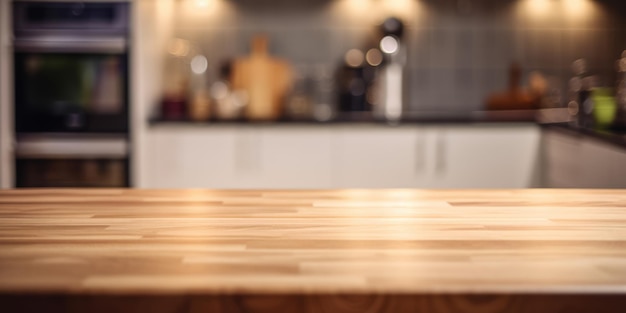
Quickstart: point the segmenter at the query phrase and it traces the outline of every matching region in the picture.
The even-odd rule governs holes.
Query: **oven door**
[[[65,187],[87,188],[91,187],[106,188],[115,187],[129,187],[129,163],[127,142],[122,138],[107,136],[84,138],[68,138],[61,136],[19,138],[16,145],[15,168],[15,187],[20,188]]]
[[[128,60],[125,40],[118,38],[95,38],[90,40],[84,39],[54,37],[20,39],[15,41],[15,125],[17,133],[65,132],[124,133],[128,131]]]
[[[47,34],[65,34],[69,32],[86,35],[119,34],[126,34],[128,28],[130,7],[129,3],[116,2],[70,1],[65,2],[59,1],[13,1],[13,17],[15,34],[19,37]]]
[[[16,188],[121,188],[128,187],[126,176],[128,159],[96,158],[18,158],[16,162],[17,175],[16,176]]]

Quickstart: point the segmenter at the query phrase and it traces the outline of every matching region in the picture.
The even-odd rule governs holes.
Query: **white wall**
[[[13,93],[11,73],[13,69],[12,59],[11,26],[11,16],[10,1],[6,0],[0,0],[0,188],[11,188],[13,185],[13,176],[12,165],[13,119],[12,102]]]
[[[131,104],[131,138],[132,142],[131,169],[131,183],[133,187],[141,188],[146,186],[146,164],[140,160],[151,157],[147,153],[146,144],[147,122],[151,112],[161,97],[163,59],[168,38],[171,38],[174,0],[134,0],[132,10],[131,65],[131,78],[130,82]]]

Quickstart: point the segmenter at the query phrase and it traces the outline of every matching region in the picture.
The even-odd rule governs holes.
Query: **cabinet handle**
[[[436,159],[435,170],[437,174],[441,174],[445,171],[446,165],[446,145],[445,140],[446,134],[442,130],[442,132],[438,134],[437,138],[436,151]]]
[[[424,140],[424,136],[418,134],[416,139],[415,150],[415,159],[416,161],[415,166],[416,164],[415,170],[416,174],[421,174],[423,171],[425,164],[425,157]]]
[[[242,132],[235,142],[235,163],[238,170],[242,172],[259,171],[261,162],[260,157],[261,144],[260,142],[261,138],[257,134],[246,132]]]
[[[236,167],[238,171],[246,171],[250,169],[249,151],[250,151],[249,143],[248,134],[243,132],[237,136],[235,144],[235,159]]]

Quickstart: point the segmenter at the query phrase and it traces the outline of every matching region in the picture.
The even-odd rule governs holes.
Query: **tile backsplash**
[[[487,94],[507,89],[507,70],[512,61],[519,62],[527,75],[530,71],[541,71],[562,95],[563,105],[568,81],[571,75],[570,64],[579,57],[587,59],[591,72],[598,75],[603,85],[613,86],[615,78],[614,63],[626,46],[624,10],[620,1],[562,0],[292,0],[178,0],[174,6],[172,36],[190,40],[209,60],[209,81],[216,78],[220,61],[248,54],[250,37],[257,32],[269,34],[271,54],[287,59],[296,66],[316,65],[334,69],[340,64],[346,51],[352,48],[365,48],[376,31],[376,26],[387,16],[398,16],[404,21],[406,28],[404,39],[408,54],[406,69],[409,92],[406,110],[453,110],[466,111],[482,109]]]

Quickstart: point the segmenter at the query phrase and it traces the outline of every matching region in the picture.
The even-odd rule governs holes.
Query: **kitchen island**
[[[319,191],[119,190],[30,190],[0,191],[0,306],[4,312],[624,312],[626,305],[626,190],[339,190]]]

